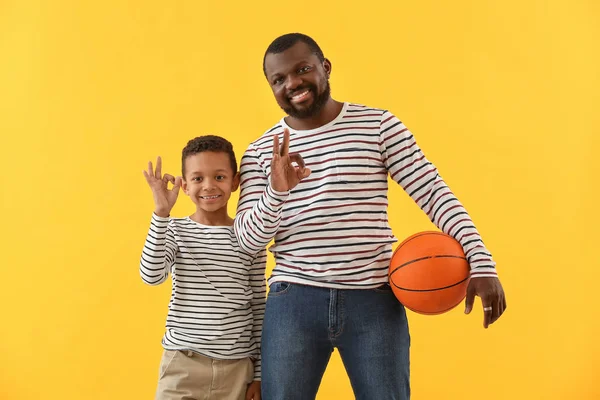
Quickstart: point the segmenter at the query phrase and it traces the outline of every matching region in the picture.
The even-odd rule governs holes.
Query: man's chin
[[[288,107],[284,108],[282,107],[283,111],[288,115],[291,117],[298,119],[304,119],[312,117],[317,113],[315,111],[312,107],[304,108]]]

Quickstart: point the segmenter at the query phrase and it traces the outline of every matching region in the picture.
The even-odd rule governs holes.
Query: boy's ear
[[[235,175],[233,179],[232,186],[232,192],[234,192],[239,188],[240,180],[240,175],[239,170]]]
[[[185,194],[188,195],[188,186],[186,181],[184,177],[182,177],[182,186],[181,186]]]

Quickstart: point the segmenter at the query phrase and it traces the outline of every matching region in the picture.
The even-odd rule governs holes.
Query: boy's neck
[[[212,212],[208,212],[201,209],[197,209],[195,213],[190,216],[190,219],[203,225],[212,226],[233,226],[234,220],[228,215],[226,207],[222,209]]]

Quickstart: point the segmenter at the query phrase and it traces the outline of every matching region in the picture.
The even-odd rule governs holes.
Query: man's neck
[[[321,110],[318,115],[308,118],[299,119],[289,116],[285,117],[285,121],[288,126],[295,130],[309,130],[316,129],[329,123],[335,119],[340,113],[343,107],[343,103],[337,101],[331,98],[327,102]]]

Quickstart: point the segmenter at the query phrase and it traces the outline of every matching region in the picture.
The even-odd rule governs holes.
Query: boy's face
[[[215,212],[227,207],[227,203],[231,194],[239,187],[239,174],[232,170],[228,154],[223,152],[204,151],[187,157],[185,160],[185,174],[182,186],[184,191],[191,199],[196,204],[197,208],[210,213]]]

